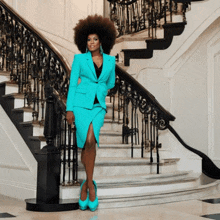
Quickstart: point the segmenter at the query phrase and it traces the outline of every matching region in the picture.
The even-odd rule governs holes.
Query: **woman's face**
[[[89,51],[94,52],[100,50],[100,46],[101,44],[99,38],[97,34],[90,34],[89,36],[88,34],[87,42],[87,46]]]

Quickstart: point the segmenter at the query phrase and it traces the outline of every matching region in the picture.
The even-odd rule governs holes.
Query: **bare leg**
[[[87,197],[87,189],[89,189],[89,195],[90,201],[94,201],[95,199],[95,191],[93,183],[93,174],[95,162],[96,152],[96,142],[94,134],[93,127],[92,123],[91,123],[88,130],[86,142],[81,154],[81,160],[85,168],[86,174],[87,177],[86,182],[83,186],[81,193],[81,200],[84,201]]]

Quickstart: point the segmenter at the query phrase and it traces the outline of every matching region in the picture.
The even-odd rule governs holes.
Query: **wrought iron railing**
[[[169,122],[175,120],[175,117],[163,108],[158,102],[153,95],[149,92],[137,81],[128,73],[118,66],[116,66],[116,83],[115,87],[111,90],[109,94],[111,98],[112,106],[112,121],[117,121],[118,123],[122,122],[122,142],[131,145],[131,157],[135,156],[134,155],[134,146],[141,145],[141,153],[140,157],[144,157],[144,152],[146,151],[150,152],[150,162],[153,162],[153,151],[155,151],[157,155],[157,173],[159,173],[159,148],[161,148],[161,143],[159,143],[159,130],[165,130],[169,124]],[[116,108],[118,113],[119,114],[115,114]]]
[[[110,19],[114,22],[116,27],[118,31],[118,36],[135,33],[144,30],[148,30],[148,38],[157,38],[157,29],[162,27],[164,24],[171,23],[173,19],[173,15],[181,14],[183,18],[183,22],[187,21],[185,15],[187,9],[189,9],[190,1],[187,0],[182,3],[175,0],[106,0],[109,1],[109,13]]]
[[[53,137],[49,135],[50,141],[47,134],[47,142],[51,143],[61,151],[61,161],[62,165],[61,178],[61,183],[64,185],[77,183],[77,171],[78,165],[77,150],[75,136],[75,128],[68,125],[65,118],[65,101],[68,89],[70,69],[65,60],[51,43],[22,18],[2,0],[0,0],[0,70],[10,71],[10,80],[18,84],[18,93],[23,94],[24,108],[31,108],[33,111],[33,122],[36,123],[44,124],[46,115],[45,108],[46,99],[45,94],[45,89],[46,85],[50,85],[53,90],[52,100],[54,101],[54,105],[56,122],[56,129],[52,132]],[[140,157],[143,157],[145,148],[149,149],[151,156],[151,162],[153,162],[152,154],[155,149],[157,153],[158,174],[159,172],[159,149],[161,145],[159,142],[159,130],[166,129],[169,122],[175,119],[172,115],[163,108],[151,94],[132,77],[127,73],[117,66],[116,69],[116,85],[109,93],[113,107],[112,108],[112,120],[122,124],[122,138],[124,143],[131,145],[131,157],[133,157],[134,150],[134,146],[140,143],[142,151]],[[48,133],[46,125],[44,134]],[[117,116],[115,115],[116,108],[118,112]]]

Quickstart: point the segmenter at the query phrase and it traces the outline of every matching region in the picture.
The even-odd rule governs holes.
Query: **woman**
[[[78,48],[83,54],[76,54],[72,65],[67,102],[67,113],[66,117],[68,122],[70,124],[75,120],[76,130],[77,146],[82,149],[81,160],[86,172],[86,180],[83,180],[79,201],[79,206],[81,210],[85,210],[88,206],[91,211],[95,211],[98,206],[97,187],[96,183],[93,179],[93,175],[96,153],[96,142],[99,148],[99,134],[100,130],[103,125],[106,112],[106,107],[105,98],[109,89],[113,88],[115,84],[115,57],[108,55],[115,42],[116,32],[114,25],[110,20],[101,16],[96,15],[92,16],[88,16],[85,20],[80,20],[74,29],[75,33],[74,41]],[[80,83],[77,82],[80,77]]]

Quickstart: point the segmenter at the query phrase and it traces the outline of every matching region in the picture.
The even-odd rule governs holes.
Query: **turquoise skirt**
[[[100,130],[104,123],[104,119],[106,112],[107,111],[103,108],[101,106],[98,102],[97,104],[94,104],[92,109],[88,109],[80,107],[75,107],[73,108],[73,112],[75,117],[76,135],[77,146],[80,148],[83,148],[86,141],[88,130],[90,123],[92,123],[93,127],[94,135],[98,146],[99,148],[99,138]]]

